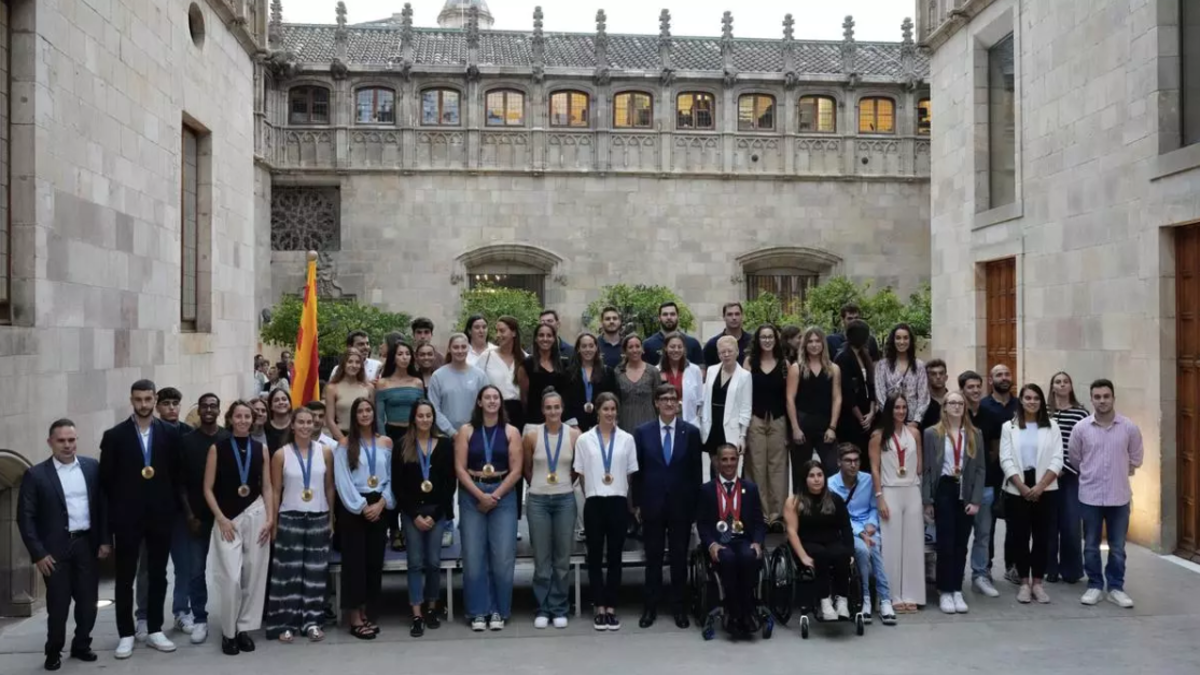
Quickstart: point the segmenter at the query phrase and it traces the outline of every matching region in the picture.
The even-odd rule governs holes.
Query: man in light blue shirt
[[[855,551],[854,556],[862,582],[864,620],[870,622],[872,606],[869,590],[869,583],[872,566],[875,573],[876,589],[880,604],[881,621],[886,625],[895,625],[896,617],[891,601],[889,586],[883,564],[876,495],[871,474],[859,471],[861,452],[854,444],[842,443],[838,448],[840,471],[828,480],[828,487],[846,502],[854,534]]]

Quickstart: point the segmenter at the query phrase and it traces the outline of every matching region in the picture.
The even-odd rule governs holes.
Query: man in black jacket
[[[112,549],[107,543],[105,506],[100,487],[98,462],[91,457],[76,457],[77,435],[74,423],[67,419],[59,419],[50,426],[48,441],[52,457],[27,470],[21,482],[18,509],[18,529],[31,558],[44,578],[47,590],[48,636],[45,648],[45,668],[52,671],[61,668],[61,652],[65,644],[66,624],[71,602],[75,601],[75,632],[70,651],[71,657],[88,663],[98,658],[91,648],[91,631],[96,620],[98,589],[97,558],[106,558]]]
[[[759,490],[753,482],[737,478],[739,454],[736,446],[724,443],[716,452],[719,473],[716,479],[701,486],[697,514],[697,530],[701,545],[714,565],[723,590],[726,624],[734,637],[748,637],[758,626],[755,616],[755,591],[763,558],[763,546],[767,530],[761,506]]]

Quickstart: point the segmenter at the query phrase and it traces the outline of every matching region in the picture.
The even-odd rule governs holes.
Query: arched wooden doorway
[[[25,472],[31,465],[23,456],[11,451],[0,449],[0,616],[30,616],[34,610],[40,587],[33,567],[17,530],[17,508],[20,483]]]

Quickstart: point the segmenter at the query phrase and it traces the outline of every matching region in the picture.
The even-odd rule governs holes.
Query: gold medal
[[[420,488],[423,493],[428,493],[432,492],[433,488],[432,482],[428,480],[425,480],[421,483]]]
[[[376,476],[373,475],[368,477],[367,484],[369,488],[376,488],[380,483],[380,479]]]
[[[961,476],[962,470],[963,469],[959,466],[955,466],[954,469],[954,474],[957,478],[957,476]]]
[[[248,497],[251,491],[249,485],[242,485],[237,488],[237,492],[238,496],[243,498]]]
[[[303,501],[308,502],[312,500],[314,496],[313,490],[309,488],[304,488],[301,493],[301,497]]]
[[[488,463],[483,466],[482,471],[482,475],[489,478],[495,475],[496,471],[494,465]]]
[[[898,473],[898,475],[902,477],[907,475],[907,471],[905,467],[900,467]]]
[[[558,480],[557,472],[551,472],[547,474],[546,481],[548,484],[553,485],[557,484]]]
[[[149,480],[153,478],[155,474],[155,469],[151,466],[145,466],[141,471],[141,475],[144,479]]]
[[[606,473],[603,478],[603,483],[606,485],[611,485],[614,479],[611,473]]]
[[[744,524],[739,520],[734,520],[732,523],[732,531],[736,534],[740,534],[744,532]]]

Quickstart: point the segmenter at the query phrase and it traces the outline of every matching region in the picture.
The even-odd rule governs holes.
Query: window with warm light
[[[588,94],[580,91],[560,91],[552,94],[550,101],[550,127],[567,127],[586,128],[590,126],[589,117],[590,98]]]
[[[375,87],[359,89],[356,93],[356,121],[360,124],[395,124],[395,94],[393,90],[385,88]]]
[[[739,97],[738,118],[738,131],[769,131],[775,129],[775,100],[772,96],[761,94],[746,94]]]
[[[460,107],[461,95],[457,90],[449,89],[427,89],[422,92],[421,109],[421,125],[426,126],[459,126],[461,122],[461,114]]]
[[[859,133],[895,133],[895,105],[892,99],[880,97],[862,98],[859,103]]]
[[[826,96],[805,96],[800,98],[799,105],[799,132],[804,133],[836,133],[836,114],[837,104],[833,98]]]
[[[700,130],[715,130],[715,98],[712,94],[704,92],[685,92],[677,96],[677,129]]]
[[[627,92],[617,94],[614,99],[614,128],[626,128],[647,129],[653,127],[653,105],[651,96],[645,93],[637,92]]]
[[[920,135],[929,135],[931,132],[931,100],[926,98],[919,101],[917,107],[917,133]]]
[[[519,127],[525,125],[524,114],[525,95],[521,92],[513,90],[493,90],[486,93],[485,120],[487,126],[508,126]]]

